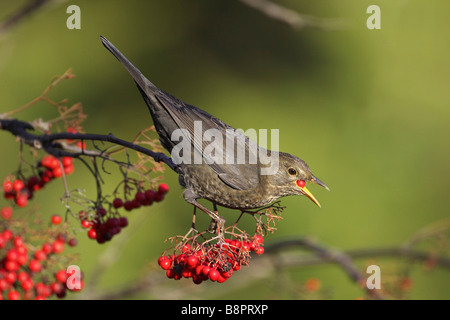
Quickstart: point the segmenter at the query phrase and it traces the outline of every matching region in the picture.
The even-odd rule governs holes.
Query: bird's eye
[[[297,171],[293,168],[289,168],[288,171],[289,174],[295,176],[293,175],[297,175]]]

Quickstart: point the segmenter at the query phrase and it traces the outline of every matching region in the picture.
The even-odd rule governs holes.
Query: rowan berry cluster
[[[27,178],[6,178],[3,182],[2,186],[5,198],[9,200],[13,200],[17,206],[24,207],[28,204],[28,200],[32,199],[34,192],[40,190],[49,182],[56,178],[60,178],[63,174],[69,174],[74,171],[73,160],[71,157],[64,157],[60,159],[50,155],[46,155],[36,165],[37,172],[38,173]],[[8,216],[6,211],[2,217],[6,219]]]
[[[96,240],[99,244],[109,241],[125,227],[128,226],[128,218],[120,215],[119,209],[123,208],[127,211],[131,211],[142,206],[149,206],[156,202],[162,201],[169,190],[168,184],[161,183],[156,191],[149,189],[142,191],[138,191],[135,195],[133,199],[122,200],[122,198],[115,197],[112,202],[104,206],[109,207],[109,211],[103,207],[99,207],[95,210],[95,214],[91,217],[86,211],[80,211],[79,215],[82,227],[88,229],[87,235],[91,239]]]
[[[158,259],[158,263],[161,268],[166,271],[166,276],[171,279],[191,278],[196,285],[208,280],[215,281],[222,283],[229,279],[235,271],[240,270],[241,266],[249,264],[250,252],[253,252],[259,255],[264,252],[263,243],[263,237],[257,233],[252,238],[247,240],[233,239],[224,239],[224,241],[214,244],[207,241],[201,244],[193,240],[192,244],[186,243],[180,247],[178,246],[174,254],[169,256],[163,255]]]
[[[46,233],[46,241],[40,244],[33,243],[26,240],[24,230],[19,232],[0,224],[0,300],[7,299],[11,300],[28,299],[42,300],[55,296],[59,298],[63,298],[68,290],[67,281],[70,275],[63,269],[58,266],[61,256],[65,249],[65,244],[73,245],[73,239],[66,241],[67,237],[62,233],[56,233],[55,237],[52,233]],[[62,221],[62,217],[54,215],[51,219],[53,225],[59,225]],[[83,286],[82,279],[80,285]]]

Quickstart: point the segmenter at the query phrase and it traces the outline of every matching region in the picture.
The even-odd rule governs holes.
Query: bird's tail
[[[103,44],[121,63],[131,75],[136,83],[142,94],[147,103],[148,107],[151,109],[156,104],[160,104],[156,101],[152,101],[155,99],[154,95],[159,89],[142,74],[118,49],[109,41],[105,37],[99,36]]]

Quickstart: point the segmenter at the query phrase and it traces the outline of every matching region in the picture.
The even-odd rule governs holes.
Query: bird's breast
[[[231,187],[226,184],[220,179],[215,171],[208,164],[192,164],[188,165],[182,165],[181,168],[182,179],[186,188],[193,192],[200,198],[211,201],[221,206],[233,209],[253,209],[265,206],[276,200],[277,199],[267,195],[264,185],[260,184],[255,184],[255,187],[247,190],[238,190]]]

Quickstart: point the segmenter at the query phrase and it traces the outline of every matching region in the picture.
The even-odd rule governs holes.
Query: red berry
[[[50,286],[52,292],[53,292],[58,295],[65,291],[65,288],[61,283],[57,282],[52,282]]]
[[[134,208],[133,205],[132,201],[125,201],[124,205],[123,205],[126,211],[130,211]]]
[[[262,244],[263,242],[263,237],[260,235],[255,235],[253,238],[254,242],[257,244]]]
[[[66,270],[60,269],[55,275],[55,279],[60,282],[60,283],[65,284],[68,278],[68,276],[66,272]]]
[[[66,157],[68,156],[64,157],[61,160],[62,163],[64,167],[72,166],[73,162],[73,159],[70,157]]]
[[[120,198],[115,198],[113,201],[113,207],[117,209],[118,208],[122,207],[123,205],[123,200]]]
[[[301,188],[304,188],[305,186],[305,181],[303,180],[298,180],[296,181],[297,185]]]
[[[244,241],[242,244],[242,249],[245,251],[250,251],[250,245],[249,243]]]
[[[161,183],[158,187],[158,193],[165,194],[169,191],[169,186],[167,184],[163,183]]]
[[[259,255],[263,254],[264,252],[264,248],[261,246],[259,246],[255,248],[254,252]]]
[[[163,200],[164,199],[164,195],[165,194],[161,193],[158,192],[154,194],[154,200],[155,202],[159,202]]]
[[[13,191],[13,183],[11,181],[7,180],[5,180],[2,185],[3,189],[4,192],[7,193]]]
[[[223,276],[221,274],[217,280],[218,283],[222,283],[226,281],[228,278],[227,278]]]
[[[141,207],[141,202],[136,199],[134,199],[131,201],[131,205],[133,209],[137,208],[136,209]]]
[[[158,260],[158,265],[160,265],[160,263],[164,260],[169,259],[169,258],[163,255],[159,257]]]
[[[11,218],[13,211],[11,207],[7,206],[6,206],[2,208],[0,214],[3,219],[8,220]]]
[[[42,250],[47,254],[51,254],[53,252],[53,248],[52,248],[51,244],[47,243],[44,243],[42,246]]]
[[[6,270],[13,272],[15,272],[19,270],[19,264],[15,261],[11,260],[7,260],[4,265]]]
[[[47,256],[45,252],[42,250],[37,250],[34,255],[36,259],[42,261],[46,260]]]
[[[146,193],[144,193],[146,198],[150,205],[151,205],[154,199],[155,192],[152,190],[149,189],[144,192]]]
[[[3,235],[4,234],[0,234],[0,249],[3,249],[6,245],[7,241]]]
[[[14,246],[17,247],[23,247],[24,243],[22,238],[20,236],[16,236],[13,241],[14,242]]]
[[[194,255],[192,255],[188,257],[187,262],[187,266],[192,269],[196,267],[197,266],[199,262],[198,258]]]
[[[190,278],[192,276],[192,272],[191,270],[187,268],[183,268],[182,273],[181,272],[182,277],[186,278]]]
[[[86,228],[86,229],[91,227],[91,222],[87,220],[83,220],[82,222],[81,220],[81,226],[85,228]]]
[[[100,207],[98,208],[97,209],[97,214],[103,217],[104,216],[108,213],[107,212],[105,208],[101,207]]]
[[[305,283],[304,285],[306,290],[311,292],[316,291],[320,288],[321,284],[320,280],[316,278],[309,278]]]
[[[79,140],[76,144],[78,148],[82,149],[86,149],[86,144],[84,142],[80,141]]]
[[[128,227],[128,219],[125,217],[120,217],[119,220],[119,226],[122,228],[126,227],[127,225]]]
[[[144,193],[139,191],[139,192],[136,193],[135,198],[137,201],[142,202],[146,200],[146,197]]]
[[[162,269],[167,270],[171,268],[172,266],[172,260],[168,258],[164,259],[159,265],[160,265]]]
[[[19,282],[23,282],[30,278],[28,273],[24,271],[22,271],[17,274],[17,279]]]
[[[220,274],[218,270],[213,268],[209,271],[208,276],[211,281],[217,281],[220,276]]]
[[[166,272],[166,276],[169,278],[174,278],[176,274],[174,270],[175,269],[168,269]]]
[[[62,217],[58,215],[53,215],[51,218],[51,222],[56,225],[59,225],[62,221]]]
[[[54,253],[60,253],[64,251],[64,241],[60,240],[55,240],[52,244],[52,248]]]
[[[16,249],[13,248],[9,250],[6,255],[7,260],[14,261],[16,261],[18,257],[19,254],[18,253]]]
[[[202,273],[204,276],[208,276],[210,271],[211,271],[211,268],[210,267],[205,265],[202,269]]]
[[[88,237],[91,239],[97,239],[97,233],[95,229],[90,229],[88,232]]]
[[[200,276],[192,275],[192,279],[194,284],[199,284],[203,282],[203,280]]]
[[[204,265],[200,264],[201,265],[197,265],[197,267],[195,269],[195,273],[200,276],[201,274],[202,276],[202,271],[204,267]]]
[[[8,293],[8,300],[20,300],[20,295],[18,291],[14,290],[13,290]]]
[[[71,174],[74,170],[74,166],[72,165],[68,166],[65,166],[63,171],[65,171],[63,172],[67,175]]]
[[[76,128],[72,127],[68,127],[66,130],[66,132],[71,133],[77,133],[78,132]]]
[[[54,178],[53,174],[51,170],[46,170],[40,174],[40,176],[43,182],[46,183],[50,181]]]
[[[28,255],[25,253],[19,253],[19,255],[17,259],[17,263],[22,266],[26,264],[28,260]]]
[[[233,269],[231,269],[225,272],[222,272],[221,275],[222,276],[225,278],[227,278],[231,277],[233,273]]]
[[[27,279],[22,282],[21,281],[21,286],[23,290],[28,291],[32,289],[33,289],[34,284],[32,279],[29,278]]]
[[[50,296],[51,295],[51,291],[50,286],[46,285],[42,282],[38,282],[35,286],[36,292],[37,295],[45,298]]]
[[[18,179],[13,182],[13,189],[16,191],[20,191],[23,187],[24,189],[24,183],[19,179]]]
[[[4,274],[4,279],[8,282],[6,283],[13,284],[17,281],[15,280],[19,277],[16,274],[16,272],[11,271]]]
[[[42,166],[43,166],[49,169],[54,169],[58,167],[59,167],[59,163],[58,159],[51,155],[47,155],[43,157],[41,161]]]
[[[182,278],[182,274],[180,272],[179,274],[175,272],[175,274],[173,278],[176,280],[180,280]]]
[[[58,166],[58,167],[53,168],[52,171],[54,177],[57,178],[61,177],[63,174],[63,170],[62,168]]]
[[[34,259],[32,260],[31,260],[28,266],[29,266],[30,271],[34,272],[38,272],[42,270],[42,265],[38,260]]]
[[[28,201],[28,196],[25,194],[18,194],[15,201],[18,206],[21,207],[25,207],[27,205]]]
[[[40,181],[39,178],[35,176],[31,176],[27,181],[27,187],[31,190],[35,191],[39,189],[40,188],[39,183],[40,185]]]
[[[11,230],[7,229],[5,230],[4,230],[2,234],[3,236],[4,238],[5,236],[5,240],[9,241],[10,240],[13,238],[13,232],[12,234]]]
[[[182,253],[184,254],[181,254],[175,257],[175,260],[177,263],[184,264],[187,258],[186,254]]]
[[[191,247],[190,244],[186,243],[187,244],[183,245],[182,250],[183,253],[185,253],[189,251]]]

